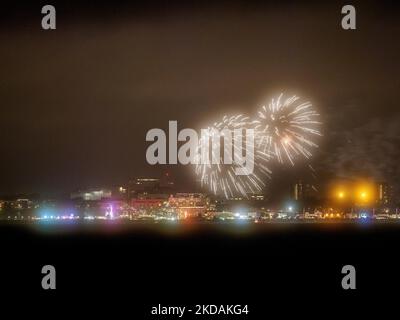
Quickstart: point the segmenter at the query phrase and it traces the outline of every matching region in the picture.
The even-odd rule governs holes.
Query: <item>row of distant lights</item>
[[[61,215],[63,216],[57,215],[45,215],[42,217],[38,217],[39,220],[70,220],[79,219],[79,216],[75,216],[74,214],[69,214],[71,215]]]
[[[27,219],[30,220],[73,220],[81,218],[72,214],[68,215],[61,215],[63,216],[57,215],[45,215],[41,217],[40,217],[32,216],[34,217],[28,216]],[[14,216],[14,219],[18,219],[19,218],[18,216]],[[24,219],[24,216],[21,216],[20,219]],[[8,219],[11,219],[11,216],[8,216]]]
[[[41,217],[40,217],[32,216],[34,217],[28,216],[27,219],[30,220],[75,220],[80,218],[80,216],[77,216],[73,214],[69,214],[71,215],[61,215],[63,216],[57,215],[45,215]],[[93,216],[85,216],[84,219],[92,220],[96,218]],[[24,216],[18,217],[19,216],[14,216],[14,220],[16,220],[19,218],[23,220],[24,218]],[[10,216],[8,216],[9,221],[11,219],[13,218]]]
[[[72,214],[68,216],[52,216],[54,215],[48,216],[45,215],[45,216],[37,218],[39,220],[75,220],[80,219],[80,216],[76,216],[73,214]],[[107,220],[111,218],[112,220],[112,217],[100,216],[96,216],[90,215],[88,216],[84,216],[83,219],[86,220],[96,220],[94,219],[103,220]]]

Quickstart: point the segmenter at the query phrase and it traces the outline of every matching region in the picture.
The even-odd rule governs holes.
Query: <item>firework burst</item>
[[[319,115],[313,108],[310,102],[302,102],[298,96],[293,96],[286,98],[282,94],[276,99],[272,99],[268,106],[263,106],[259,112],[256,120],[254,120],[256,136],[256,147],[263,152],[268,154],[272,153],[280,163],[290,162],[293,166],[296,158],[301,157],[308,159],[312,156],[311,150],[319,146],[312,140],[317,136],[321,136],[319,129],[321,122],[318,121]]]
[[[227,198],[242,196],[247,198],[248,194],[259,193],[265,185],[265,178],[270,176],[271,171],[267,168],[267,163],[271,156],[268,151],[254,150],[254,143],[252,147],[247,140],[245,146],[242,145],[243,141],[243,136],[233,135],[231,144],[224,143],[222,148],[220,144],[211,143],[211,154],[215,154],[220,155],[218,161],[207,163],[198,160],[195,169],[196,174],[199,178],[202,186],[208,186],[213,193],[217,195],[223,195]],[[199,151],[205,144],[206,140],[210,141],[214,138],[219,139],[224,136],[224,130],[231,132],[238,129],[241,130],[253,129],[249,118],[242,115],[229,116],[224,116],[221,121],[215,123],[211,126],[207,128],[207,135],[202,136],[199,142]],[[238,146],[244,147],[245,153],[253,152],[255,156],[251,159],[254,170],[244,175],[238,175],[236,171],[243,167],[234,162],[227,163],[223,156],[227,152],[238,152],[242,154],[243,149],[237,150]]]

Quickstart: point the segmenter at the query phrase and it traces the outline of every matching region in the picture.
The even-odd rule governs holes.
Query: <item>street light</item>
[[[347,187],[342,185],[343,186],[338,185],[334,190],[333,199],[336,203],[336,209],[344,213],[345,211],[345,205],[347,204],[349,196],[349,192]]]
[[[367,197],[367,193],[364,191],[360,193],[361,200],[362,199],[366,199]]]
[[[369,202],[370,198],[369,192],[366,191],[366,190],[362,190],[358,192],[358,198],[361,203],[364,203]]]

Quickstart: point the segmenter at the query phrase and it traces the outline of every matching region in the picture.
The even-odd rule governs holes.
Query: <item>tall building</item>
[[[303,184],[300,182],[299,182],[294,185],[293,194],[293,196],[294,200],[298,201],[303,199]]]
[[[304,206],[311,206],[315,204],[317,200],[318,196],[318,191],[316,187],[312,184],[310,183],[305,183],[300,180],[295,184],[294,183],[292,196],[294,200],[299,202],[300,203]]]
[[[394,187],[391,185],[387,183],[380,183],[378,186],[378,201],[379,205],[383,205],[383,206],[392,204],[393,202],[394,191]]]
[[[293,196],[294,200],[299,201],[305,200],[309,198],[314,198],[317,194],[317,190],[313,184],[309,183],[303,183],[300,179],[293,187]]]

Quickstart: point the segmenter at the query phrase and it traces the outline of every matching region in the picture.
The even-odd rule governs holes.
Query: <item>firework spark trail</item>
[[[263,106],[258,113],[258,118],[254,121],[256,136],[256,147],[261,150],[267,153],[272,153],[281,164],[287,161],[293,166],[297,157],[302,156],[308,160],[312,155],[311,149],[319,146],[312,140],[316,136],[322,136],[318,128],[321,123],[318,121],[319,115],[313,108],[311,102],[301,102],[299,96],[292,96],[285,99],[282,93],[277,99],[273,99],[268,106]]]
[[[239,146],[243,146],[242,135],[233,135],[231,144],[224,144],[224,150],[221,152],[219,144],[211,144],[211,154],[215,153],[220,155],[220,161],[216,163],[209,162],[196,164],[195,171],[200,178],[202,186],[208,186],[215,195],[221,194],[228,198],[235,197],[239,195],[247,198],[248,194],[261,192],[265,184],[264,178],[270,176],[271,172],[267,167],[267,163],[271,156],[267,151],[257,150],[246,141],[245,149],[245,153],[254,152],[254,156],[253,161],[254,171],[245,175],[237,175],[236,170],[242,167],[236,163],[227,163],[223,161],[223,155],[228,154],[234,154],[237,152],[242,155],[242,150]],[[221,133],[225,128],[232,132],[236,129],[244,130],[249,129],[253,129],[249,118],[242,115],[237,115],[230,117],[224,116],[222,121],[214,123],[208,130],[208,134],[200,139],[199,144],[199,151],[205,142],[204,139],[221,138]],[[233,147],[233,152],[229,149]]]

